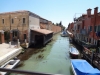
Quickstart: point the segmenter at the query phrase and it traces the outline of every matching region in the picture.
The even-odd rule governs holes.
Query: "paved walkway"
[[[12,58],[13,58],[19,54],[21,53],[22,48],[20,46],[19,48],[15,45],[11,45],[11,46],[10,48],[9,44],[3,43],[4,44],[0,44],[0,66],[1,64],[1,63],[6,62]]]
[[[0,44],[0,57],[4,55],[13,50],[16,49],[15,47],[14,49],[15,45],[12,45],[10,49],[9,44],[3,43],[4,44]]]

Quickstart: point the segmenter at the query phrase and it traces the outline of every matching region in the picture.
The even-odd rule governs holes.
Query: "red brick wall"
[[[73,26],[74,28],[74,23],[73,22],[69,24],[68,31],[72,32]]]
[[[53,34],[60,32],[61,31],[61,27],[54,25],[49,26],[52,27],[49,29],[55,33]],[[46,26],[47,24],[40,23],[40,28],[42,29],[46,29]]]

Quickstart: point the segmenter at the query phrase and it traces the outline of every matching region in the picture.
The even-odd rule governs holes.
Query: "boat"
[[[63,31],[60,35],[63,37],[68,37],[68,35],[66,31]]]
[[[100,75],[100,70],[96,69],[98,68],[93,68],[86,60],[80,59],[71,59],[71,67],[74,75]]]
[[[70,49],[69,53],[70,53],[71,58],[78,58],[79,54],[79,52],[76,48],[71,46]]]
[[[19,64],[20,60],[18,59],[12,59],[10,60],[0,67],[1,68],[13,69],[14,68]],[[0,72],[1,75],[6,75],[10,73],[7,72]]]

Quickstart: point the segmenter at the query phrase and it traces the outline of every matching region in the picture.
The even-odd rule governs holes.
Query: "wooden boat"
[[[78,59],[71,59],[71,67],[74,75],[100,75],[100,71],[96,68],[93,68],[86,60]]]
[[[19,59],[14,60],[13,58],[12,60],[10,60],[0,67],[1,68],[5,68],[12,69],[16,67],[20,61]],[[9,73],[6,72],[0,72],[1,75],[5,75]]]
[[[79,54],[79,52],[76,48],[72,47],[71,47],[69,52],[72,59],[73,58],[78,58]]]

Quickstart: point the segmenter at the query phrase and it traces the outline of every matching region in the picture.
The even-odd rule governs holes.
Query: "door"
[[[24,34],[24,41],[26,38],[26,34]]]

